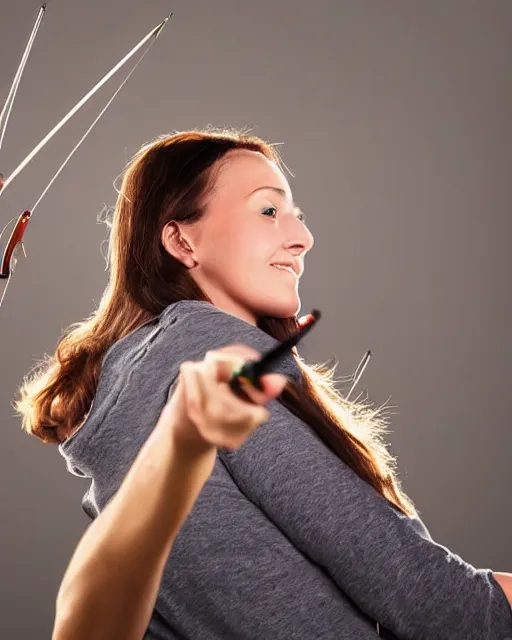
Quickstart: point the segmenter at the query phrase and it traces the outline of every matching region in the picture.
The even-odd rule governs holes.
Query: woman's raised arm
[[[273,374],[262,377],[264,391],[250,391],[254,404],[243,401],[232,393],[227,383],[233,370],[244,360],[259,355],[252,348],[236,346],[210,352],[202,362],[182,364],[179,382],[170,401],[164,408],[155,428],[141,450],[115,496],[82,537],[67,568],[58,594],[55,623],[52,640],[139,640],[143,637],[151,617],[165,565],[177,534],[214,467],[218,446],[236,449],[270,415],[263,405],[280,393],[286,381],[285,376]]]

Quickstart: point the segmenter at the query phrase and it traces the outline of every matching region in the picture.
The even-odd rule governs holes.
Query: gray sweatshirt
[[[404,640],[512,640],[512,614],[510,605],[490,570],[476,569],[432,539],[421,520],[403,515],[337,457],[307,425],[275,401],[270,404],[271,417],[236,452],[219,451],[214,469],[178,536],[168,560],[147,637],[152,640],[369,640],[377,637],[375,621]],[[90,518],[95,518],[113,496],[150,432],[174,387],[182,361],[202,359],[206,351],[235,343],[247,344],[262,352],[277,342],[257,328],[204,302],[182,301],[171,305],[158,317],[113,345],[104,358],[98,389],[89,416],[81,428],[59,447],[71,473],[91,480],[81,505]],[[297,378],[301,373],[291,353],[279,366],[279,371]]]

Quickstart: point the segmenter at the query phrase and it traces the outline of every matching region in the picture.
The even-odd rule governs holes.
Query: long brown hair
[[[241,132],[208,130],[179,133],[160,137],[140,149],[125,170],[111,226],[109,249],[110,279],[98,308],[85,320],[70,327],[59,342],[54,355],[43,360],[25,379],[15,406],[22,417],[23,429],[47,443],[61,443],[85,419],[94,398],[103,357],[110,346],[147,321],[158,315],[170,304],[183,299],[209,301],[184,266],[164,249],[160,235],[165,225],[173,220],[188,224],[200,219],[203,213],[205,196],[214,185],[213,177],[220,160],[231,150],[242,149],[256,151],[283,166],[276,148],[260,139]],[[410,516],[417,515],[414,505],[401,489],[396,474],[395,462],[383,440],[386,421],[368,406],[345,401],[335,388],[333,369],[322,366],[310,367],[297,357],[303,375],[300,385],[288,384],[279,400],[291,411],[304,420],[343,461],[399,510]],[[280,341],[298,327],[296,319],[262,318],[259,327]]]

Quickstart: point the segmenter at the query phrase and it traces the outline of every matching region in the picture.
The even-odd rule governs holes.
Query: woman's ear
[[[178,260],[185,266],[190,269],[196,266],[197,262],[191,240],[186,238],[185,235],[177,222],[173,221],[165,225],[162,231],[161,238],[162,243],[166,251],[171,255]]]

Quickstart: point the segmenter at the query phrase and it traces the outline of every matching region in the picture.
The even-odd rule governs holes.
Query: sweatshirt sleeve
[[[420,521],[402,514],[338,458],[307,425],[293,416],[279,403],[272,402],[270,421],[256,430],[236,452],[223,452],[222,457],[240,488],[306,556],[325,569],[335,582],[365,613],[401,638],[415,640],[512,640],[512,614],[510,604],[489,570],[478,570],[441,545],[433,541]]]

